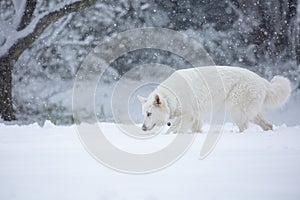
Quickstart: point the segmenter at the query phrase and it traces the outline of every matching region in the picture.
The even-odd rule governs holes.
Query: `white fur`
[[[264,107],[278,107],[284,104],[289,98],[291,91],[290,83],[288,79],[280,76],[276,76],[269,82],[251,71],[238,67],[216,66],[202,67],[189,69],[179,70],[175,72],[163,82],[150,94],[148,98],[138,97],[143,106],[144,121],[143,130],[149,130],[156,126],[160,126],[164,125],[170,120],[175,120],[170,127],[169,132],[184,132],[188,130],[195,132],[201,131],[202,122],[201,121],[202,116],[213,113],[225,105],[232,119],[237,125],[241,132],[247,129],[249,121],[263,127],[263,130],[272,130],[272,125],[263,118],[262,111]],[[146,115],[151,112],[151,116]]]

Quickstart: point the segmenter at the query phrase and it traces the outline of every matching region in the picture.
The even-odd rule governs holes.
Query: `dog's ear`
[[[156,106],[160,106],[161,104],[161,100],[159,96],[159,95],[156,94],[154,98],[154,100],[153,104]]]
[[[143,104],[147,102],[147,98],[143,97],[138,95],[137,97],[139,101]]]

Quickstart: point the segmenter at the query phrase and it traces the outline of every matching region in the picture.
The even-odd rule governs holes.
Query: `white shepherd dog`
[[[157,126],[161,126],[167,124],[172,127],[167,131],[172,133],[185,132],[189,130],[193,132],[201,132],[202,125],[201,120],[202,116],[213,113],[223,106],[227,109],[232,119],[236,124],[241,132],[247,129],[249,122],[257,124],[264,130],[272,130],[272,125],[264,119],[262,112],[263,108],[268,107],[276,108],[282,106],[289,98],[291,91],[290,81],[282,76],[275,76],[270,82],[250,71],[239,67],[217,66],[211,66],[207,67],[203,67],[180,70],[175,72],[163,82],[146,98],[138,96],[138,98],[142,104],[144,119],[142,130],[148,131]],[[174,121],[171,126],[170,120]]]

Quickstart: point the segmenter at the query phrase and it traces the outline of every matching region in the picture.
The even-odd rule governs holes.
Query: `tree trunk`
[[[2,57],[0,60],[0,113],[2,117],[5,121],[11,121],[16,119],[15,115],[14,114],[12,100],[12,74],[13,64],[8,57]]]
[[[83,0],[81,1],[77,1],[70,4],[64,6],[64,7],[49,13],[39,20],[35,27],[33,31],[26,36],[17,40],[10,48],[8,52],[0,58],[0,114],[2,118],[6,121],[17,120],[14,114],[12,96],[12,72],[14,65],[25,50],[37,39],[50,24],[56,21],[62,17],[73,12],[79,11],[84,9],[94,4],[96,0]],[[34,12],[36,5],[36,1],[27,0],[26,10],[22,18],[20,26],[19,25],[18,30],[24,29],[29,23]]]

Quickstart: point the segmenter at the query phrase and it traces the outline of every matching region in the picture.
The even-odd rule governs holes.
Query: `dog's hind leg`
[[[254,123],[260,126],[264,131],[273,130],[272,124],[271,124],[267,121],[266,121],[261,113],[260,113],[251,121]]]
[[[235,122],[238,127],[240,132],[242,132],[248,128],[248,121],[244,116],[243,118],[242,114],[233,114],[235,115],[231,115],[232,120]]]
[[[258,87],[247,84],[237,84],[236,87],[232,89],[227,98],[227,102],[226,102],[232,119],[237,125],[239,127],[239,131],[242,132],[248,127],[248,123],[254,119],[258,124],[263,125],[265,129],[267,127],[265,123],[264,122],[263,118],[257,117],[259,112],[260,112],[263,102],[264,98],[264,92]]]
[[[232,120],[238,127],[240,132],[242,132],[248,128],[248,119],[246,114],[241,110],[240,110],[238,106],[230,106],[229,111],[230,111],[230,115]]]

